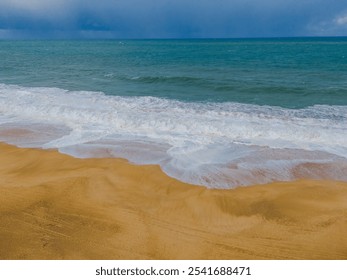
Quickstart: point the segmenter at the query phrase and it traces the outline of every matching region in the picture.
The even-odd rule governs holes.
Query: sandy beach
[[[287,182],[225,190],[213,190],[182,183],[165,175],[158,166],[135,166],[122,159],[76,159],[53,150],[24,149],[0,143],[0,259],[347,259],[347,183],[330,181],[308,181]]]

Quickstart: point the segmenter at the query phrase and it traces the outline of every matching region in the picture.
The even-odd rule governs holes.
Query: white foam
[[[0,139],[21,146],[38,146],[44,148],[54,148],[77,157],[124,157],[135,163],[142,164],[159,164],[166,173],[183,181],[213,187],[229,187],[281,180],[290,180],[294,178],[293,171],[297,165],[307,162],[325,164],[338,161],[343,171],[328,175],[333,179],[347,180],[346,164],[347,160],[347,106],[334,106],[318,105],[298,110],[234,103],[188,103],[151,97],[129,97],[109,96],[96,92],[68,91],[56,88],[34,88],[0,84]],[[1,132],[5,127],[31,129],[36,138],[34,142],[26,137],[14,137]],[[308,177],[320,176],[311,172]],[[50,130],[47,136],[47,126]]]

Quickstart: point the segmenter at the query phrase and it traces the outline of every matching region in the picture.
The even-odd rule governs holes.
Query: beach
[[[79,159],[50,150],[20,148],[0,143],[0,259],[174,259],[347,259],[347,182],[303,180],[291,182],[282,182],[223,190],[185,184],[164,174],[158,165],[133,165],[122,159]]]

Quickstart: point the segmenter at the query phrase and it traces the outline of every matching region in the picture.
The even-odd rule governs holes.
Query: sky
[[[0,39],[33,39],[38,38],[61,39],[141,38],[229,38],[264,37],[321,36],[347,36],[347,0],[0,0]]]

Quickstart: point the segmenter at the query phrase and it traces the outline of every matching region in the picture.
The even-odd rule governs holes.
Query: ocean
[[[109,157],[124,158],[135,164],[158,164],[165,173],[181,181],[213,188],[229,188],[280,181],[304,179],[327,179],[347,181],[347,38],[277,38],[279,39],[151,40],[58,41],[0,41],[0,140],[21,147],[52,149],[80,158],[97,157]]]

